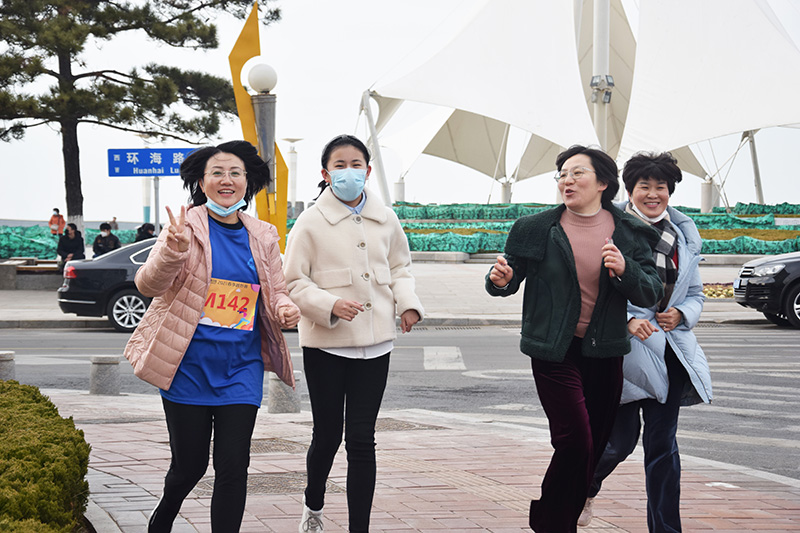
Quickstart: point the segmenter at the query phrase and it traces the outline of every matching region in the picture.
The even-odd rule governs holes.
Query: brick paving
[[[527,531],[527,512],[530,499],[538,496],[541,479],[552,453],[546,430],[486,420],[482,417],[411,409],[382,411],[378,442],[378,478],[370,530],[374,532],[405,532],[482,531],[500,533]],[[169,461],[169,445],[158,395],[95,396],[81,391],[44,390],[63,416],[72,416],[92,446],[89,480],[92,504],[110,517],[122,533],[144,533],[147,516],[157,502]],[[684,532],[800,532],[800,481],[717,462],[683,456],[682,509]],[[250,489],[241,532],[297,532],[302,494],[296,479],[304,474],[304,449],[311,439],[310,413],[274,414],[260,411],[253,439],[260,443],[252,455]],[[642,454],[639,450],[607,480],[595,504],[595,521],[582,531],[643,533],[647,532]],[[331,488],[325,502],[325,532],[346,532],[346,460],[341,449],[330,476]],[[210,532],[209,516],[210,492],[196,489],[185,502],[174,533]],[[214,476],[211,466],[206,476]]]

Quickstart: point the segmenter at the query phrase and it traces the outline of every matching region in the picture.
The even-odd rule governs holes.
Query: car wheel
[[[785,313],[788,320],[794,328],[800,328],[800,283],[790,289],[785,304]]]
[[[138,291],[129,289],[121,291],[113,296],[110,300],[107,307],[107,316],[111,324],[117,331],[129,333],[135,330],[141,321],[149,305],[149,301]]]
[[[762,313],[768,321],[775,325],[779,327],[793,327],[790,321],[782,315],[777,315],[772,313],[764,312]]]

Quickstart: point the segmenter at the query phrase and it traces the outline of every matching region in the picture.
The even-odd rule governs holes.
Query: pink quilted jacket
[[[190,235],[190,246],[186,252],[175,252],[166,245],[166,231],[162,232],[147,261],[139,270],[134,281],[142,294],[154,298],[142,321],[127,343],[124,354],[131,364],[137,377],[164,390],[168,390],[184,354],[192,338],[201,316],[211,279],[211,249],[209,239],[209,223],[206,205],[188,209],[186,216],[186,228]],[[249,241],[261,286],[261,304],[258,308],[258,323],[261,333],[261,349],[266,371],[275,372],[285,384],[295,386],[291,357],[277,318],[277,309],[284,306],[297,307],[289,298],[282,270],[277,230],[272,225],[240,212],[239,217],[249,234]]]

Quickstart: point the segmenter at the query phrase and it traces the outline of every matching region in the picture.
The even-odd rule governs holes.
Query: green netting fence
[[[0,226],[0,258],[21,257],[34,257],[44,260],[57,259],[57,246],[59,237],[50,233],[50,228],[43,226]],[[99,233],[99,229],[86,229],[83,234],[87,257],[92,257],[92,244]],[[113,232],[120,240],[123,245],[134,242],[136,230],[114,230]]]

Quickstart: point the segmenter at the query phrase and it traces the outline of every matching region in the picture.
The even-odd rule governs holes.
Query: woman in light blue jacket
[[[654,252],[657,268],[665,289],[664,299],[652,308],[641,308],[628,303],[628,329],[631,336],[631,352],[624,357],[623,366],[624,381],[621,403],[610,439],[597,467],[587,503],[577,525],[585,526],[591,521],[593,500],[605,478],[634,450],[640,434],[640,411],[644,420],[643,443],[648,502],[647,515],[649,532],[680,532],[680,461],[676,437],[679,407],[703,402],[708,404],[712,398],[711,382],[708,362],[692,330],[699,320],[704,301],[699,268],[702,241],[693,220],[668,205],[669,199],[682,176],[674,158],[668,153],[658,154],[640,153],[633,156],[624,167],[623,180],[631,200],[618,207],[657,228],[662,237]]]

